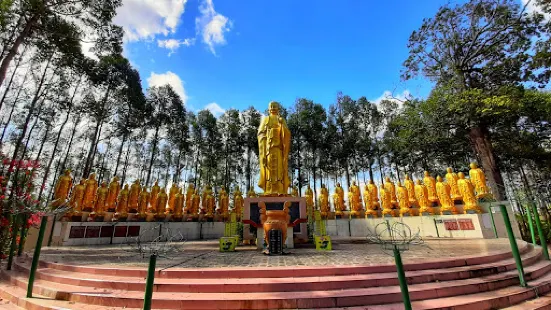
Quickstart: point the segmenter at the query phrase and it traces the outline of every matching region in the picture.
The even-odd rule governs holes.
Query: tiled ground
[[[218,241],[191,241],[183,243],[173,243],[170,247],[170,252],[164,258],[160,257],[157,261],[157,268],[164,268],[172,266],[181,268],[236,267],[304,266],[361,265],[388,264],[393,263],[393,257],[387,254],[382,250],[380,245],[362,243],[334,242],[332,252],[319,252],[312,248],[300,248],[288,250],[289,254],[282,256],[266,256],[251,246],[240,246],[236,252],[222,253],[218,251]],[[53,262],[81,265],[111,266],[116,265],[128,267],[147,267],[149,254],[140,255],[134,247],[113,245],[111,246],[102,246],[43,248],[41,259]],[[424,245],[411,245],[410,250],[401,254],[405,263],[409,263],[465,256],[483,255],[492,252],[511,250],[507,239],[469,240],[425,240]]]

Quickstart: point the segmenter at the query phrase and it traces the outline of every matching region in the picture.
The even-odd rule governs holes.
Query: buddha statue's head
[[[134,182],[135,184],[140,185],[140,179],[136,179]]]
[[[126,184],[124,186],[124,190],[128,190],[129,186],[130,185]]]
[[[424,175],[425,177],[429,177],[430,175],[428,171],[424,171]]]
[[[175,188],[177,187],[177,184],[176,183],[172,183],[172,186],[170,187]]]
[[[101,183],[101,187],[105,188],[106,186],[107,188],[107,184],[108,185],[106,181],[104,181]]]
[[[325,188],[325,184],[321,184],[321,188]]]
[[[70,169],[66,169],[64,172],[65,177],[66,176],[70,176],[71,172],[71,170]]]
[[[459,172],[458,174],[458,178],[460,179],[464,179],[465,177],[464,173],[463,172]]]
[[[474,163],[470,163],[470,168],[473,169],[477,169],[478,168],[477,164],[473,162]]]
[[[356,182],[354,181],[352,181],[352,186],[356,186]]]
[[[119,180],[120,179],[116,176],[114,176],[112,180],[112,182],[118,182]]]
[[[391,182],[390,177],[387,176],[385,179],[386,182]]]
[[[89,177],[91,180],[95,180],[96,176],[95,173],[91,173]]]
[[[369,181],[369,184],[374,184],[374,182],[371,178]]]
[[[437,180],[438,182],[442,182],[443,180],[441,176],[437,176]]]
[[[84,185],[85,184],[85,180],[83,179],[81,179],[79,183],[80,185]]]
[[[446,169],[447,173],[452,173],[453,171],[451,167],[449,167]]]
[[[279,115],[280,106],[278,102],[275,101],[271,101],[269,104],[269,113],[272,115]]]
[[[154,184],[154,186],[158,186],[158,180],[156,180]]]
[[[341,187],[340,183],[337,183],[336,187]]]
[[[397,187],[401,187],[402,186],[400,181],[397,182]]]
[[[405,180],[410,180],[409,174],[408,176],[406,173],[405,178]]]
[[[416,180],[416,185],[421,185],[421,180],[417,179],[419,180]]]

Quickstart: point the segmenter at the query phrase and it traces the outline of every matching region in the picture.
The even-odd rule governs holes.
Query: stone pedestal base
[[[264,233],[265,233],[262,227],[258,227],[257,230],[257,237],[256,241],[257,249],[262,250],[265,248],[264,245]],[[294,248],[293,229],[293,227],[288,227],[287,230],[287,237],[284,246],[286,249],[290,249]]]

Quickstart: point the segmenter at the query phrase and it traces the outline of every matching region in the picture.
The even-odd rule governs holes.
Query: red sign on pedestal
[[[456,220],[444,220],[445,228],[447,230],[459,230],[459,226]]]
[[[461,229],[462,230],[475,230],[474,225],[471,219],[459,219],[458,222]]]

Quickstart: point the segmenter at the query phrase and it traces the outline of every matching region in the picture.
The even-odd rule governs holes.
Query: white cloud
[[[551,20],[551,15],[546,13],[542,12],[541,8],[537,5],[537,0],[521,0],[522,5],[525,6],[526,6],[526,11],[530,13],[535,12],[542,14],[543,14],[546,20]]]
[[[215,46],[227,44],[224,35],[224,34],[230,30],[232,26],[232,22],[227,17],[222,15],[215,11],[212,0],[203,0],[199,8],[200,16],[196,18],[196,30],[199,35],[201,35],[203,43],[207,44],[211,52],[216,56]]]
[[[214,102],[207,104],[203,109],[210,110],[212,114],[216,117],[217,117],[225,112],[225,109],[224,109],[217,104],[218,103]]]
[[[191,46],[195,43],[195,39],[193,38],[186,38],[188,39],[181,40],[173,39],[161,40],[157,40],[157,42],[158,46],[170,50],[169,54],[167,55],[169,56],[175,52],[181,45],[187,46]]]
[[[163,86],[167,84],[171,85],[174,90],[181,98],[183,103],[185,104],[188,98],[185,91],[183,83],[179,76],[174,73],[168,70],[167,72],[159,74],[152,72],[147,81],[149,87],[158,86]]]
[[[401,93],[396,95],[391,91],[388,90],[384,91],[382,95],[375,99],[370,100],[370,102],[372,102],[378,105],[380,104],[382,100],[388,100],[396,102],[400,105],[411,98],[411,93],[410,91],[406,89]]]
[[[185,8],[186,0],[123,0],[123,5],[117,9],[117,14],[114,19],[115,23],[123,27],[125,31],[125,41],[136,41],[144,39],[151,39],[160,34],[167,35],[175,32]]]

